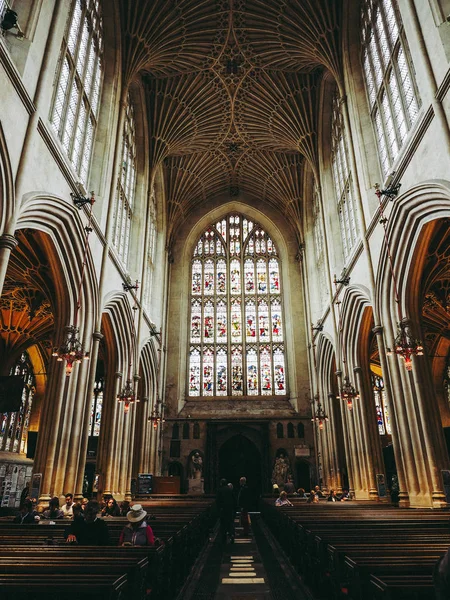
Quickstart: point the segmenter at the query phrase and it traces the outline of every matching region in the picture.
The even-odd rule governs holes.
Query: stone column
[[[11,252],[18,244],[18,240],[14,236],[7,233],[0,236],[0,296],[2,292],[9,262]]]
[[[342,493],[342,478],[340,469],[338,447],[337,424],[337,415],[336,398],[333,393],[328,393],[328,403],[329,417],[331,425],[330,430],[330,434],[332,441],[332,446],[334,449],[332,457],[334,467],[335,479],[334,488],[338,493]]]
[[[105,494],[111,494],[113,490],[112,474],[114,457],[111,455],[116,437],[116,433],[118,414],[120,408],[117,399],[116,399],[122,376],[122,372],[116,372],[114,377],[107,378],[106,382],[104,408],[105,412],[102,421],[102,427],[100,432],[99,449],[97,464],[102,478],[102,492]]]
[[[387,400],[390,411],[390,417],[392,432],[392,440],[400,492],[400,500],[402,506],[409,506],[409,496],[407,492],[406,477],[403,461],[400,443],[400,434],[398,426],[397,410],[393,400],[393,396],[390,365],[387,359],[382,326],[375,326],[372,330],[377,337],[377,342],[384,385]]]

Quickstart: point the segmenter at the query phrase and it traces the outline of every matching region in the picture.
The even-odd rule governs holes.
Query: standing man
[[[250,491],[246,483],[246,477],[240,477],[240,487],[237,501],[238,505],[241,515],[241,525],[243,528],[243,534],[246,538],[249,534],[250,521],[248,512],[251,504],[251,500]]]
[[[226,479],[221,479],[216,499],[220,520],[220,526],[223,543],[227,541],[227,533],[230,538],[230,542],[234,544],[234,538],[235,534],[234,527],[234,520],[236,508],[235,504],[235,500],[232,487],[229,487]]]

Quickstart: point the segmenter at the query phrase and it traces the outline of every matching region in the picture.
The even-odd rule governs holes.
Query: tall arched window
[[[365,0],[362,5],[361,22],[361,31],[363,52],[362,59],[370,110],[376,133],[382,170],[385,177],[403,144],[407,134],[417,117],[420,102],[415,84],[413,67],[408,55],[403,29],[394,0]]]
[[[135,194],[136,180],[136,134],[134,109],[128,94],[124,125],[122,143],[122,158],[121,167],[118,179],[114,213],[113,244],[120,258],[125,265],[127,265],[132,215]]]
[[[35,379],[32,365],[27,352],[23,352],[16,364],[10,371],[10,376],[21,376],[24,381],[24,385],[22,394],[20,407],[18,411],[0,414],[0,451],[20,453],[26,452],[26,443],[33,398],[35,391]]]
[[[272,240],[261,226],[238,214],[232,214],[209,227],[199,239],[192,258],[191,285],[189,374],[188,393],[190,397],[281,395],[286,395],[284,334],[284,324],[281,297],[280,262],[277,250]]]
[[[332,124],[331,157],[332,167],[339,219],[340,229],[345,261],[347,261],[356,243],[359,234],[352,177],[349,164],[347,142],[341,106],[337,91],[333,96],[332,115]]]
[[[372,373],[372,380],[374,397],[377,417],[378,430],[380,435],[392,434],[389,409],[386,394],[384,387],[384,383],[382,378]]]
[[[74,0],[63,42],[60,65],[51,114],[51,122],[74,168],[86,186],[92,148],[96,132],[99,102],[103,73],[102,59],[103,49],[102,20],[99,0]]]
[[[104,386],[105,382],[103,377],[96,378],[91,403],[91,407],[89,429],[89,436],[99,436],[100,432],[100,427],[101,423],[103,402]]]
[[[147,271],[144,294],[144,305],[148,312],[151,308],[153,281],[153,277],[155,268],[156,248],[157,227],[156,199],[155,191],[153,188],[150,193],[149,220],[149,233],[147,255]]]

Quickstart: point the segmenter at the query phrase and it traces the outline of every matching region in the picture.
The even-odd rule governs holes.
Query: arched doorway
[[[257,501],[261,494],[261,484],[262,480],[261,465],[261,455],[254,443],[245,436],[240,433],[226,440],[219,450],[219,478],[224,478],[233,484],[235,490],[239,489],[239,478],[245,476],[247,479],[247,483],[252,493],[256,507]]]

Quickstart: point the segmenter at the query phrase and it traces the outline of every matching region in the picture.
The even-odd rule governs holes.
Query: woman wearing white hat
[[[129,522],[122,531],[119,540],[119,546],[153,546],[155,541],[154,535],[151,527],[146,522],[147,513],[143,508],[141,504],[134,504],[126,515]]]

